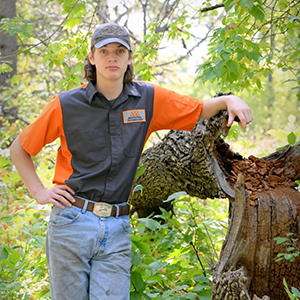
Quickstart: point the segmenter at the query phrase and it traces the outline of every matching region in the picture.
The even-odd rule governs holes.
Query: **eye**
[[[125,50],[124,49],[120,49],[119,48],[118,53],[121,54],[125,53]]]
[[[106,54],[108,52],[104,49],[100,49],[100,53],[102,54]]]

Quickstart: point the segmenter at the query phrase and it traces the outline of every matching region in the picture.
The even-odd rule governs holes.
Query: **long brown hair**
[[[88,55],[85,57],[84,66],[84,71],[85,73],[84,78],[88,81],[90,81],[95,84],[96,82],[96,69],[95,65],[92,65],[89,60],[89,56]],[[124,83],[131,83],[133,80],[135,76],[134,74],[133,65],[131,64],[129,65],[128,65],[127,69],[124,75],[123,82]],[[91,50],[94,55],[94,53],[95,49],[94,46]],[[129,52],[129,56],[130,54],[132,52]]]

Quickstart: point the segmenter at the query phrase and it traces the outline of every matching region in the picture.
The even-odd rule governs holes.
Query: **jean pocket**
[[[51,226],[65,226],[69,225],[73,223],[80,217],[81,213],[82,212],[75,207],[66,207],[65,209],[61,209],[53,205],[52,210],[50,216],[49,224],[51,224]]]
[[[131,228],[129,215],[125,215],[123,216],[119,216],[120,220],[121,219],[123,230],[127,233],[131,233]]]

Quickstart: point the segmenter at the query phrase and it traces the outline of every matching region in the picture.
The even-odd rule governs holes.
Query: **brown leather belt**
[[[130,208],[128,204],[124,205],[113,205],[103,202],[95,202],[97,203],[88,202],[86,209],[86,210],[90,211],[99,216],[102,217],[114,216],[129,215]],[[73,197],[76,201],[73,205],[79,208],[84,208],[85,202],[86,201],[77,197],[73,196]]]

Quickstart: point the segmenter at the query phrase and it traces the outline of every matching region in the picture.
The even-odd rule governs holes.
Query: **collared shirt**
[[[183,96],[174,92],[146,82],[125,83],[123,90],[112,106],[90,81],[89,83],[55,96],[52,101],[47,104],[41,114],[35,122],[26,127],[20,135],[21,144],[25,151],[34,157],[47,144],[60,138],[61,146],[58,150],[53,184],[66,184],[72,188],[77,195],[97,202],[101,201],[113,204],[126,202],[130,194],[131,188],[144,144],[152,132],[163,129],[186,130],[192,130],[198,119],[204,102],[189,96]]]

